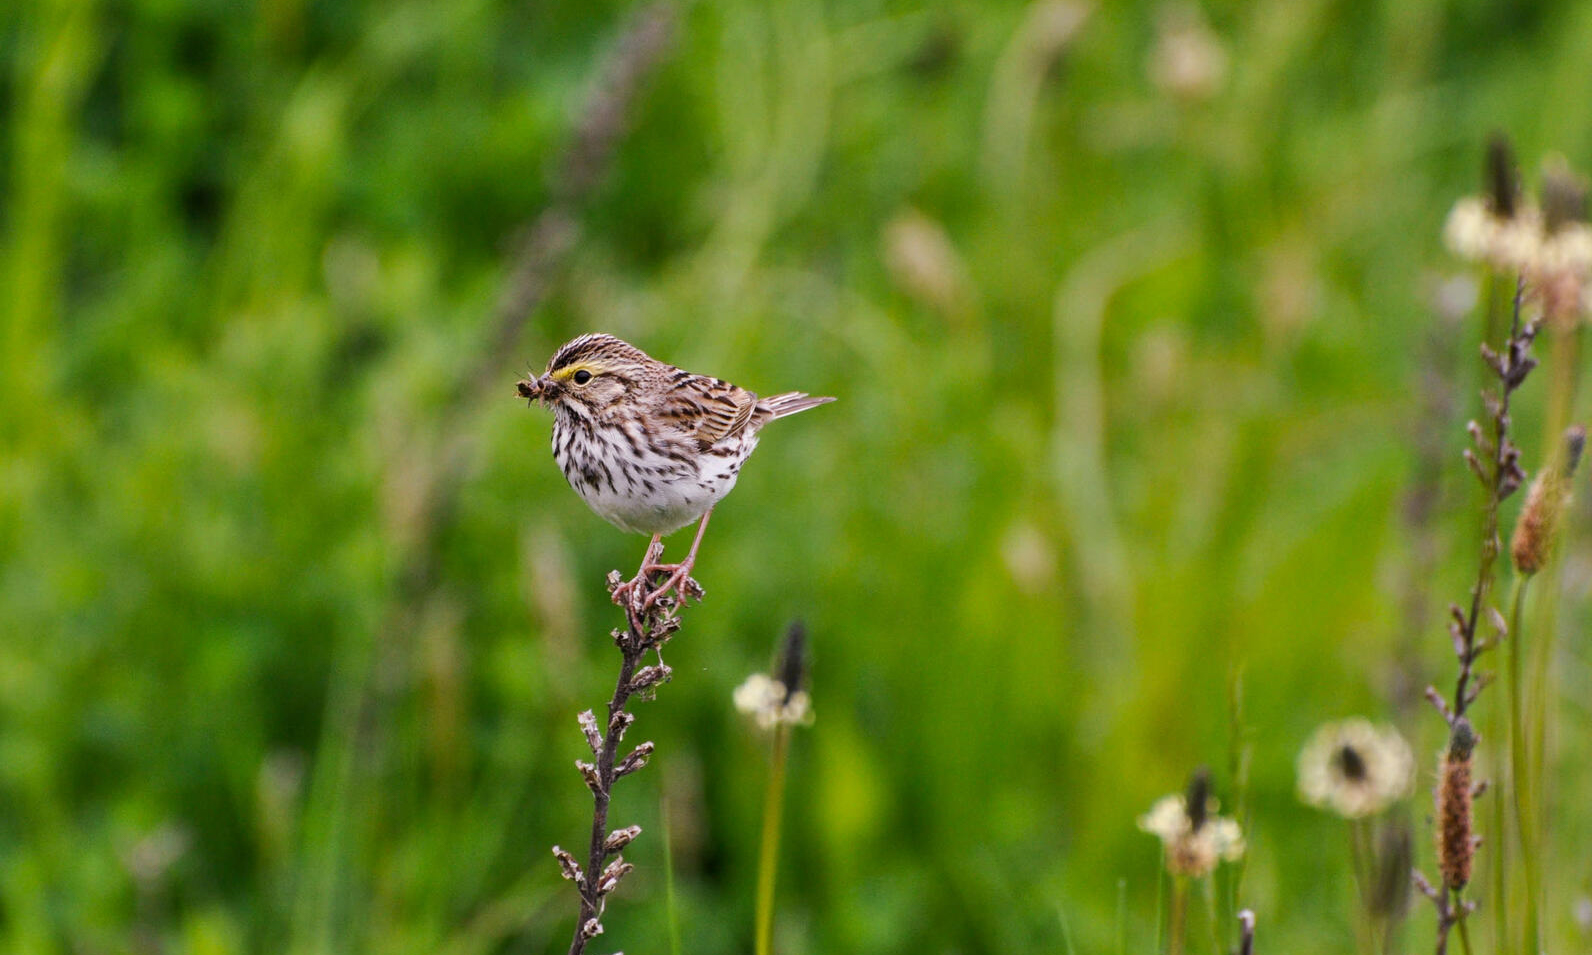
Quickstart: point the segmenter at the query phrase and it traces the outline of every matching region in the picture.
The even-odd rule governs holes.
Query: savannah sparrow
[[[661,362],[610,334],[584,334],[557,350],[543,375],[517,382],[518,395],[554,408],[552,447],[556,461],[571,486],[595,512],[621,529],[653,536],[636,581],[622,586],[615,599],[635,594],[635,584],[661,572],[670,576],[643,601],[643,610],[672,588],[683,596],[711,510],[734,486],[741,466],[756,446],[761,428],[771,421],[836,399],[791,392],[765,398],[722,380],[693,374]],[[658,564],[662,536],[699,519],[696,537],[684,562],[673,565]]]

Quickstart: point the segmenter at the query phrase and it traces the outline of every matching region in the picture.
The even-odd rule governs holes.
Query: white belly
[[[743,436],[683,460],[644,450],[639,460],[628,443],[621,452],[630,465],[622,468],[600,463],[620,459],[621,451],[615,446],[625,439],[599,430],[592,437],[598,446],[595,453],[586,453],[579,440],[572,441],[569,452],[560,456],[558,446],[562,436],[554,429],[555,456],[561,459],[565,476],[573,488],[596,513],[624,531],[645,534],[667,534],[697,520],[735,487],[740,466],[756,444],[756,435]]]
[[[606,486],[575,486],[576,490],[591,508],[609,522],[626,531],[645,534],[667,534],[697,520],[733,488],[736,479],[733,474],[728,480],[711,482],[681,480],[659,485],[656,491],[639,494],[625,493],[623,481],[617,494]]]

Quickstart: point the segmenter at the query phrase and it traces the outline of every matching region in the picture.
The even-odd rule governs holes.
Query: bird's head
[[[604,334],[587,334],[568,342],[555,353],[543,375],[517,382],[518,395],[531,401],[540,401],[557,412],[594,419],[633,392],[648,370],[656,362],[640,350],[613,336]]]

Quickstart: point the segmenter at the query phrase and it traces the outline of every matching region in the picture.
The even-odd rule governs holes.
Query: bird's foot
[[[636,576],[629,580],[622,580],[617,571],[610,573],[608,587],[613,602],[638,616],[653,611],[655,607],[662,610],[681,605],[689,598],[701,601],[705,595],[704,588],[689,575],[695,564],[696,546],[688,553],[685,561],[675,564],[660,563],[663,547],[661,540],[655,537],[649,545]],[[672,590],[675,596],[672,601],[668,596]]]
[[[611,600],[617,606],[633,610],[639,614],[653,610],[672,591],[678,599],[690,598],[700,602],[705,592],[701,585],[688,575],[693,567],[689,564],[648,564],[641,569],[635,577],[629,580],[621,580],[616,573],[611,576],[608,583]]]
[[[668,574],[660,583],[650,583],[640,605],[641,612],[646,612],[672,590],[682,602],[687,598],[693,598],[699,601],[704,597],[704,591],[700,584],[689,576],[695,561],[688,561],[683,563],[670,565],[656,564],[644,567],[640,577],[650,582],[658,574]]]

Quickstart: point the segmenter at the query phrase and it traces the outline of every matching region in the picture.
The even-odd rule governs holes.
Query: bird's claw
[[[654,541],[648,548],[642,563],[635,577],[624,581],[618,571],[611,571],[607,579],[608,589],[613,603],[637,615],[647,614],[655,609],[666,611],[684,604],[687,598],[701,601],[705,594],[703,587],[689,575],[694,566],[695,548],[686,561],[676,564],[659,563],[663,550],[662,541]],[[675,596],[669,597],[671,590]]]
[[[609,591],[611,600],[616,606],[625,607],[636,589],[637,580],[619,581],[609,579]]]
[[[661,584],[652,589],[643,600],[640,607],[641,612],[646,612],[673,590],[680,605],[684,604],[686,598],[693,598],[700,602],[706,593],[699,583],[689,576],[690,565],[681,565],[671,569],[670,576]]]
[[[704,588],[683,570],[672,568],[662,568],[671,574],[660,583],[654,584],[648,576],[660,568],[650,568],[646,573],[629,580],[609,580],[609,590],[612,602],[617,606],[642,614],[658,609],[666,610],[687,598],[700,602],[705,595]]]

